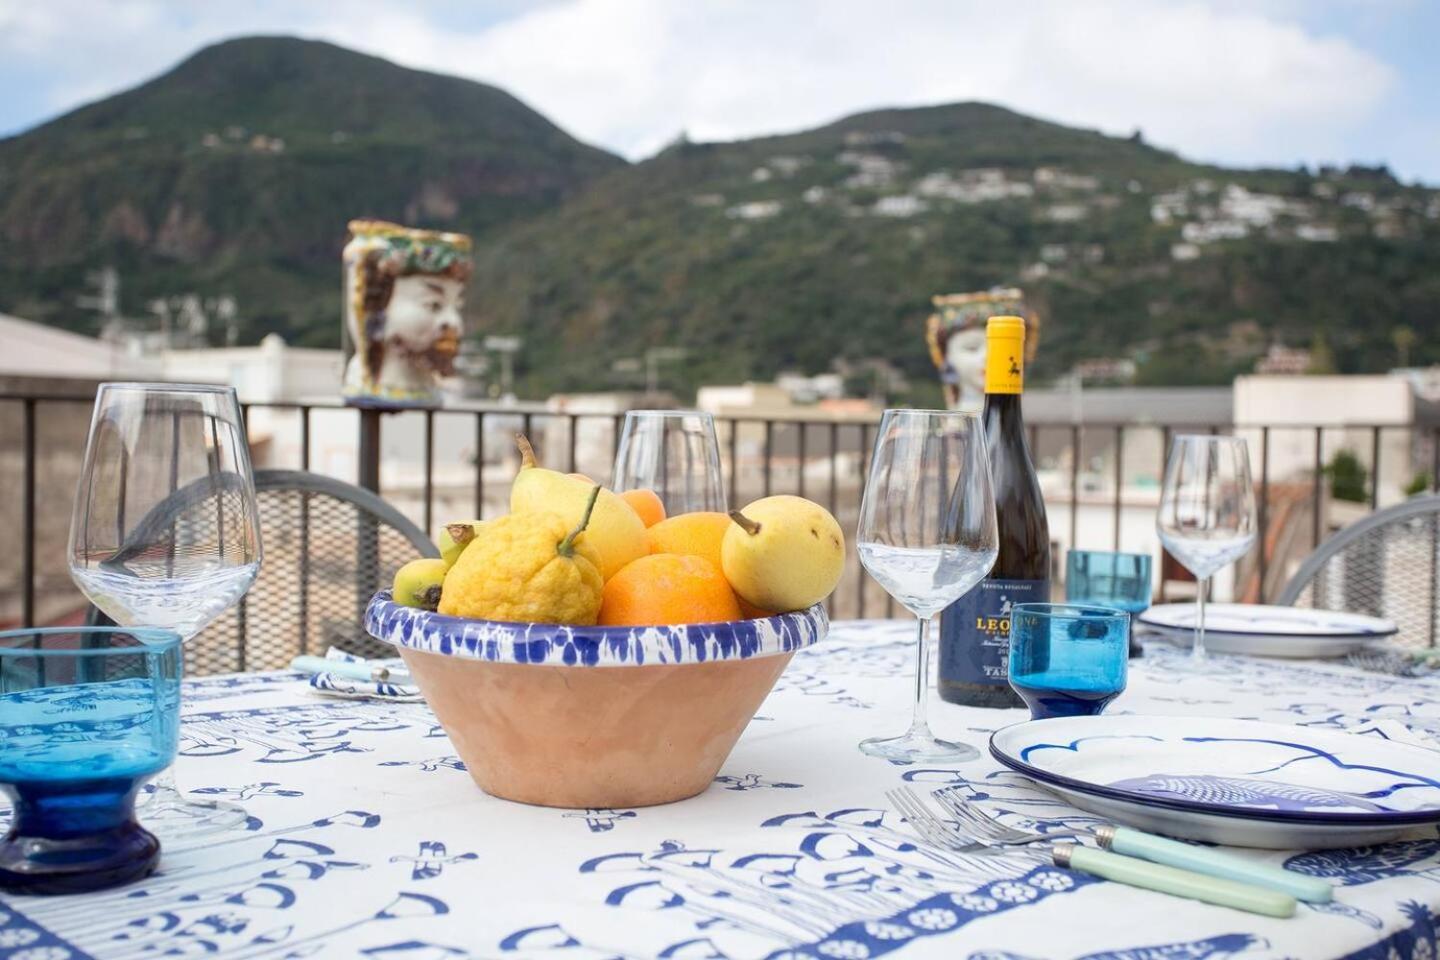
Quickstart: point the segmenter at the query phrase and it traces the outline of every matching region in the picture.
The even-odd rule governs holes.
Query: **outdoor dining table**
[[[953,785],[986,808],[1044,824],[1084,822],[1085,818],[986,755],[988,734],[1025,714],[934,704],[935,733],[976,745],[982,758],[958,765],[895,764],[860,754],[857,740],[902,728],[908,717],[914,624],[885,621],[837,622],[821,644],[798,653],[708,791],[686,802],[643,809],[549,809],[500,801],[479,791],[423,701],[326,696],[294,672],[202,677],[187,684],[177,777],[195,793],[240,802],[251,814],[246,828],[166,851],[157,874],[131,886],[83,896],[0,898],[0,960],[125,960],[163,955],[250,958],[797,958],[856,960],[883,956],[967,958],[1434,957],[1440,907],[1440,842],[1432,831],[1367,849],[1309,852],[1253,851],[1253,856],[1333,881],[1334,903],[1302,906],[1292,919],[1272,919],[1102,881],[1024,856],[956,853],[925,845],[885,800],[885,791],[906,783],[923,793]],[[1132,667],[1129,687],[1112,712],[1240,717],[1360,731],[1398,722],[1423,735],[1440,733],[1440,679],[1401,679],[1336,664],[1218,656],[1201,676],[1175,669],[1182,651],[1155,641]]]

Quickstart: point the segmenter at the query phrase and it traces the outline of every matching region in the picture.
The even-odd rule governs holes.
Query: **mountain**
[[[203,49],[161,77],[0,142],[0,304],[15,314],[82,330],[95,319],[72,306],[87,269],[110,263],[121,269],[126,312],[138,316],[149,297],[186,292],[237,295],[244,319],[243,342],[275,329],[298,341],[327,346],[338,341],[338,254],[349,218],[370,216],[468,231],[481,239],[502,225],[553,207],[597,175],[624,165],[623,160],[576,140],[512,96],[489,85],[409,69],[321,42],[278,37],[233,40]]]
[[[363,214],[473,233],[478,267],[468,295],[471,331],[522,334],[521,383],[528,394],[621,385],[616,365],[658,345],[687,347],[685,359],[660,368],[671,387],[841,366],[859,378],[876,357],[911,375],[918,401],[937,393],[922,336],[931,294],[1019,284],[1043,320],[1036,377],[1057,376],[1083,360],[1134,361],[1140,383],[1218,383],[1250,368],[1273,342],[1309,348],[1347,372],[1440,361],[1440,192],[1397,182],[1384,168],[1239,170],[1194,163],[1143,141],[1057,125],[980,102],[868,112],[802,133],[725,143],[680,142],[635,165],[579,142],[495,87],[406,69],[319,42],[254,37],[209,47],[158,79],[0,143],[0,310],[93,333],[94,317],[73,306],[86,270],[111,263],[122,270],[126,313],[139,316],[148,297],[190,291],[238,296],[245,343],[275,329],[294,342],[331,346],[339,341],[339,256],[346,220]]]
[[[1035,376],[1052,377],[1087,359],[1135,361],[1140,383],[1226,383],[1278,342],[1332,354],[1343,370],[1383,370],[1395,364],[1406,341],[1409,362],[1440,362],[1440,192],[1401,185],[1383,169],[1245,171],[1195,164],[1142,141],[1063,127],[982,103],[963,104],[866,113],[805,133],[732,143],[678,143],[651,160],[612,172],[554,210],[501,231],[480,252],[475,298],[486,327],[528,333],[531,391],[605,379],[611,361],[658,342],[691,348],[676,382],[722,382],[789,369],[819,372],[843,357],[859,373],[866,358],[884,357],[933,391],[934,376],[922,339],[931,294],[1019,284],[1043,320]],[[555,350],[555,343],[585,345],[585,350]]]

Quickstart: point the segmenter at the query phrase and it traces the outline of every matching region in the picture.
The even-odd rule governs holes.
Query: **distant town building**
[[[1260,375],[1300,375],[1308,372],[1312,363],[1312,355],[1309,350],[1292,348],[1277,344],[1272,344],[1266,354],[1256,363],[1255,372]]]

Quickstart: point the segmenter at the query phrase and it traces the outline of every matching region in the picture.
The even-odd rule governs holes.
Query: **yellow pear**
[[[785,612],[804,609],[826,598],[834,590],[843,572],[845,557],[844,534],[834,517],[820,505],[799,496],[779,495],[756,500],[740,511],[731,511],[732,525],[727,529],[721,543],[722,568],[733,589],[744,601],[763,610]]]
[[[510,506],[512,513],[554,513],[572,526],[578,523],[585,512],[594,484],[538,465],[528,440],[521,434],[517,439],[523,462],[511,489]],[[600,573],[607,580],[630,562],[649,553],[646,526],[633,508],[612,491],[602,489],[581,539],[600,557]]]
[[[447,568],[453,566],[463,552],[482,531],[485,525],[484,521],[477,520],[471,521],[447,523],[443,526],[436,542]]]
[[[408,562],[396,571],[392,588],[393,601],[402,605],[434,611],[440,602],[443,584],[448,568],[444,561],[438,558],[422,558]]]

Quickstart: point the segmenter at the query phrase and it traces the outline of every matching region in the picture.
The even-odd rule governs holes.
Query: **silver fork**
[[[935,791],[934,797],[957,820],[957,830],[970,836],[977,842],[998,846],[1022,846],[1038,842],[1079,838],[1091,838],[1095,835],[1082,830],[1067,830],[1044,834],[1024,830],[1001,823],[989,814],[966,802],[948,790]]]
[[[910,824],[921,838],[933,846],[960,852],[1003,852],[1009,855],[1026,855],[1049,861],[1049,856],[1030,851],[1001,850],[1002,845],[969,834],[942,820],[930,811],[922,797],[906,784],[886,792],[885,796]]]

